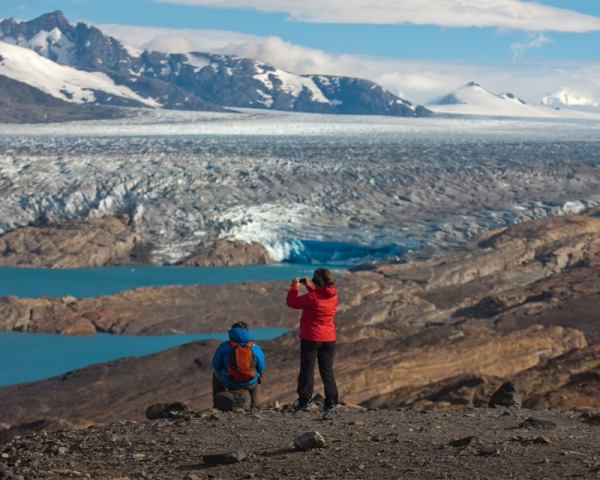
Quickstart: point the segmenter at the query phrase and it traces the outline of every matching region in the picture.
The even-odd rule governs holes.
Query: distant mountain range
[[[511,93],[494,94],[475,82],[469,82],[453,92],[435,100],[427,104],[428,108],[436,113],[468,115],[502,116],[519,117],[558,118],[586,118],[586,113],[572,110],[562,110],[550,101],[540,105],[531,105]]]
[[[10,19],[0,22],[0,75],[25,83],[65,102],[85,104],[214,111],[223,111],[224,107],[257,108],[291,111],[336,114],[366,114],[415,117],[432,115],[429,110],[398,97],[371,81],[357,78],[326,75],[296,75],[256,60],[225,55],[216,55],[198,52],[187,54],[169,54],[132,48],[105,34],[95,27],[83,23],[71,24],[59,10],[26,22]]]
[[[555,108],[566,108],[576,110],[595,112],[600,112],[600,103],[589,96],[578,92],[570,91],[566,87],[551,94],[547,95],[542,98],[541,104]]]

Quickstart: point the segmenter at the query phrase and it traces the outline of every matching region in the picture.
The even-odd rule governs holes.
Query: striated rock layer
[[[595,359],[600,327],[594,320],[600,295],[600,211],[592,210],[583,215],[539,220],[487,233],[473,249],[441,258],[403,264],[374,266],[341,275],[337,280],[340,302],[337,318],[338,344],[336,371],[343,400],[380,407],[405,408],[445,408],[486,403],[491,393],[507,379],[513,379],[523,395],[524,405],[566,407],[587,403],[600,406]],[[254,326],[295,326],[299,315],[284,306],[287,282],[250,282],[238,285],[141,288],[95,299],[3,299],[0,303],[0,328],[29,331],[151,334],[224,330],[232,322],[243,319]],[[0,388],[0,423],[23,423],[41,418],[48,413],[77,423],[110,421],[115,418],[139,418],[148,404],[178,399],[199,408],[210,405],[211,359],[218,342],[197,342],[141,358],[129,358],[85,368],[40,382]],[[299,354],[294,332],[271,342],[260,342],[268,358],[263,387],[265,400],[293,401]]]
[[[136,252],[141,246],[139,238],[128,225],[129,217],[125,215],[116,217],[109,217],[93,220],[80,220],[54,225],[34,225],[13,230],[0,236],[0,264],[6,266],[21,266],[61,268],[90,267],[140,262],[141,258]]]
[[[155,247],[145,242],[141,238],[132,228],[129,215],[124,214],[88,220],[76,220],[55,224],[37,224],[12,230],[0,236],[0,265],[7,266],[61,268],[73,268],[136,264],[149,264]],[[224,240],[218,240],[208,245],[200,244],[194,252],[179,264],[187,266],[224,266],[266,264],[272,262],[265,248],[257,243],[247,244]]]
[[[247,244],[225,240],[217,240],[213,244],[206,246],[202,245],[194,252],[180,263],[185,266],[224,266],[247,265],[259,265],[273,263],[273,262],[264,246],[260,243],[254,242]]]

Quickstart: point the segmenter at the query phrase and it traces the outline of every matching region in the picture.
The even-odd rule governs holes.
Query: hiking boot
[[[335,405],[324,406],[324,413],[325,415],[329,415],[337,413],[337,409]]]
[[[294,404],[293,409],[296,411],[310,412],[310,401],[298,401]]]

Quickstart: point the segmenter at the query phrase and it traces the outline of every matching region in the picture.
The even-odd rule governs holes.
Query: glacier
[[[129,213],[133,228],[144,240],[154,245],[153,263],[168,264],[183,259],[200,244],[220,239],[263,243],[273,260],[315,263],[350,263],[364,259],[436,253],[463,247],[482,231],[538,217],[576,213],[600,203],[600,123],[584,120],[469,118],[428,118],[415,123],[414,119],[293,113],[251,109],[228,113],[192,112],[134,109],[128,118],[59,124],[0,125],[0,233],[37,222],[54,222]]]

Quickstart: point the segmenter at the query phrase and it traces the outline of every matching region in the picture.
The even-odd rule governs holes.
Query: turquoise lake
[[[109,267],[71,269],[56,269],[0,267],[0,296],[15,295],[19,297],[58,296],[71,295],[78,298],[112,294],[127,289],[146,286],[239,283],[246,281],[286,280],[298,276],[312,276],[316,265],[297,263],[283,263],[279,264],[235,267],[182,267],[160,266]],[[346,269],[349,265],[335,265],[334,271]]]
[[[100,334],[84,337],[76,337],[63,335],[10,332],[0,332],[0,386],[39,380],[89,365],[129,356],[140,356],[150,354],[192,341],[210,339],[227,340],[227,333],[195,334],[141,337],[120,335]],[[258,328],[250,330],[255,340],[266,340],[275,338],[289,331],[287,328]]]

